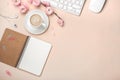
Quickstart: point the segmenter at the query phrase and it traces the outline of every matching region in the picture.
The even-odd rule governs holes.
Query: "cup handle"
[[[44,23],[40,24],[44,27],[47,25]]]

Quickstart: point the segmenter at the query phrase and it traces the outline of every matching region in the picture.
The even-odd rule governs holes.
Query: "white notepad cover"
[[[29,37],[28,42],[27,42],[24,50],[21,57],[17,67],[20,69],[21,69],[36,75],[40,75],[44,66],[48,56],[51,49],[51,44],[48,43],[38,39],[31,37]]]

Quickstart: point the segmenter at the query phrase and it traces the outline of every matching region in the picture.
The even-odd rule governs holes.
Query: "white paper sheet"
[[[48,56],[51,49],[51,44],[45,42],[35,38],[31,37],[30,36],[23,52],[18,64],[18,68],[29,72],[36,75],[40,75],[42,71]]]

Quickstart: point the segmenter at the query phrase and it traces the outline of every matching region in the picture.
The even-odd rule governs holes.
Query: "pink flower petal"
[[[57,21],[58,24],[63,27],[64,25],[64,21],[62,19],[58,18]]]
[[[12,76],[11,72],[8,70],[6,70],[5,72],[10,78]]]

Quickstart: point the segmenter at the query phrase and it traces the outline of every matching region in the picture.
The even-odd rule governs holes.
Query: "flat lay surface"
[[[3,63],[0,62],[0,80],[120,80],[120,9],[119,11],[120,5],[119,6],[120,0],[107,0],[105,5],[101,13],[97,14],[89,10],[89,8],[90,0],[86,0],[81,14],[80,16],[76,16],[54,8],[55,12],[65,21],[65,23],[64,27],[61,27],[57,24],[55,15],[49,16],[49,26],[46,32],[42,34],[35,35],[28,32],[25,28],[24,22],[25,20],[25,14],[21,14],[19,11],[18,7],[14,6],[11,0],[0,0],[0,15],[12,17],[15,17],[15,15],[19,15],[18,19],[8,19],[4,17],[4,18],[0,16],[0,39],[1,39],[5,29],[8,28],[14,30],[23,34],[38,38],[44,41],[46,41],[52,44],[52,49],[46,63],[42,73],[41,76],[37,76],[7,65]],[[28,10],[30,11],[35,9],[45,11],[45,10],[44,6],[36,7],[28,3],[30,9]]]

